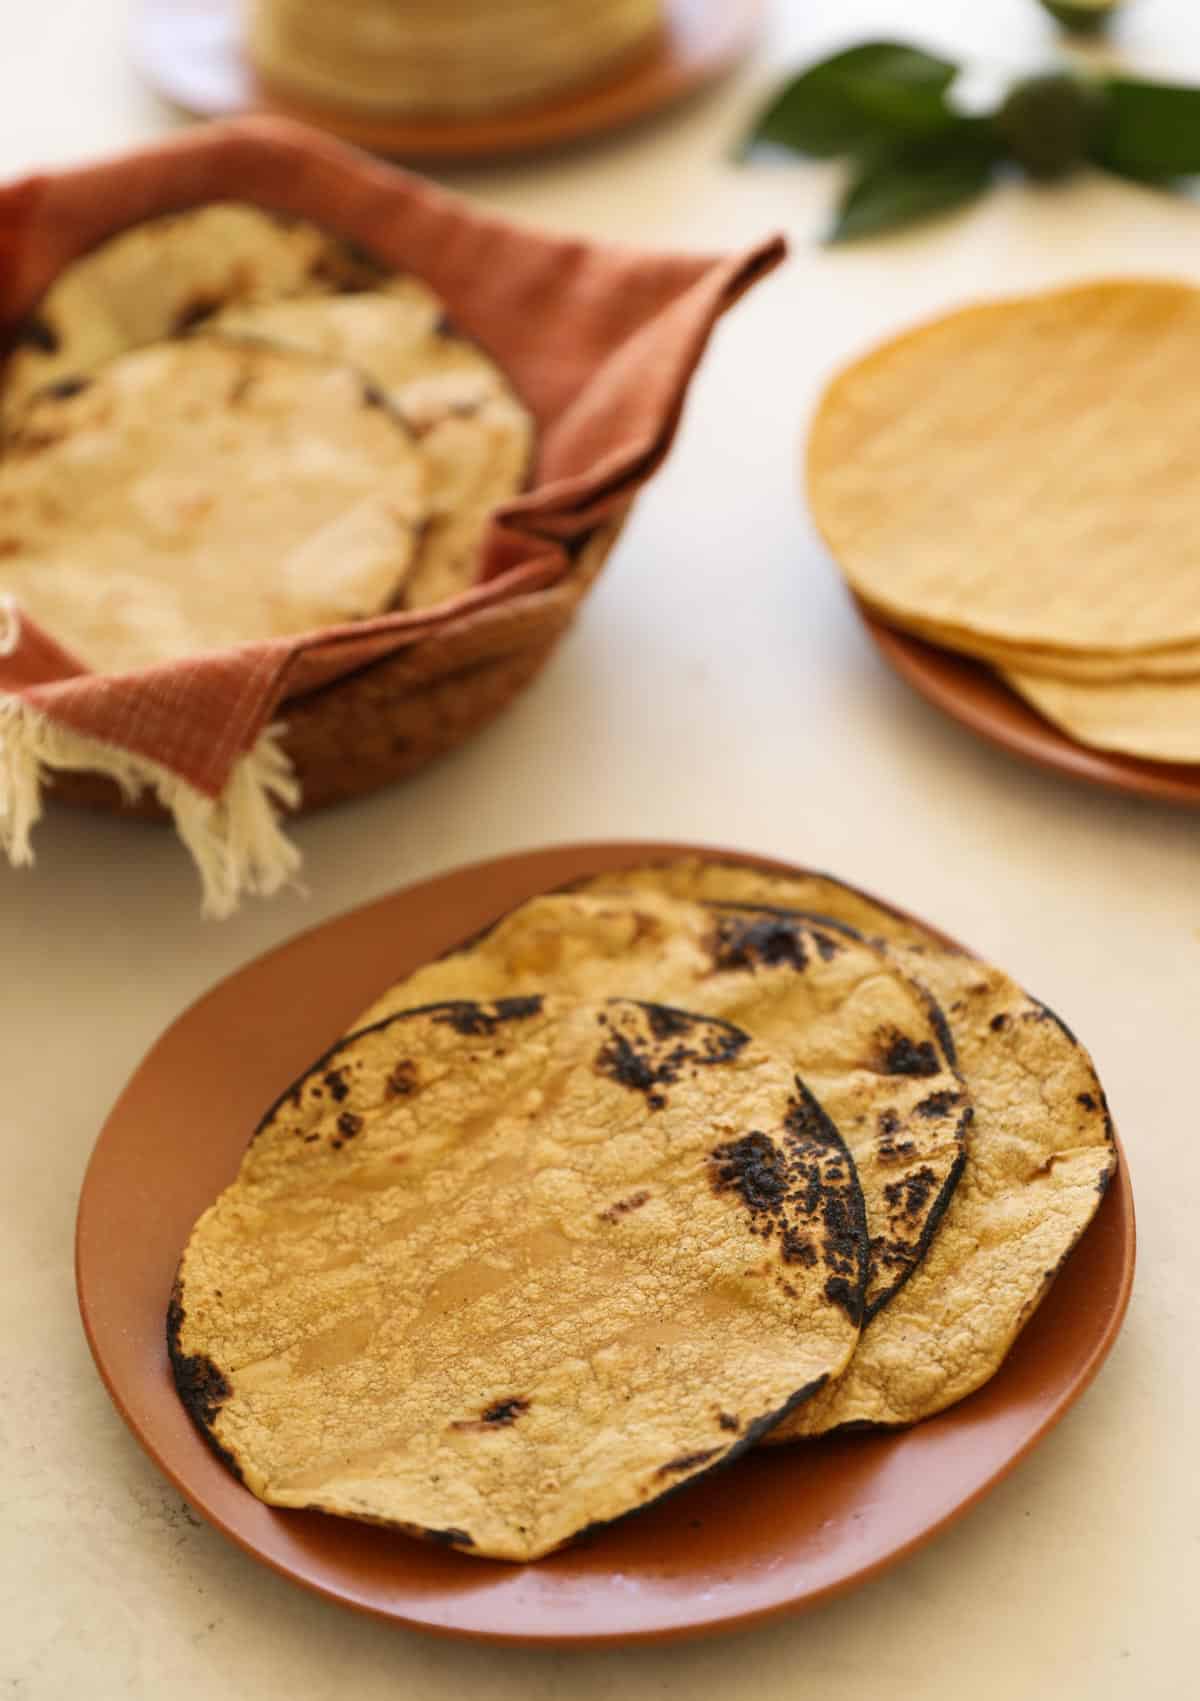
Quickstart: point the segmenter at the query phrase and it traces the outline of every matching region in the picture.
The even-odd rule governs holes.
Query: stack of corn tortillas
[[[599,78],[653,41],[663,21],[663,0],[442,0],[254,0],[249,9],[247,44],[255,68],[272,84],[289,93],[337,107],[384,114],[449,117],[477,115],[543,99]]]
[[[392,275],[318,228],[230,202],[148,222],[112,239],[68,268],[49,291],[0,372],[0,588],[93,671],[121,672],[248,640],[287,636],[404,607],[425,607],[471,588],[488,519],[528,478],[533,444],[532,420],[493,361],[448,325],[437,297],[416,279]]]
[[[808,491],[817,524],[856,595],[885,622],[990,664],[1046,718],[1082,744],[1158,761],[1200,763],[1200,548],[1191,449],[1200,421],[1200,291],[1184,284],[1128,280],[1089,285],[960,311],[892,341],[843,372],[828,389],[812,427]]]
[[[910,1425],[968,1396],[995,1372],[1094,1213],[1116,1163],[1105,1099],[1087,1054],[1056,1017],[994,969],[833,879],[687,860],[598,877],[523,904],[486,933],[395,985],[267,1114],[232,1185],[198,1222],[182,1258],[168,1329],[177,1388],[212,1447],[262,1500],[379,1521],[495,1558],[534,1559],[726,1462],[749,1444],[814,1438],[849,1425]]]

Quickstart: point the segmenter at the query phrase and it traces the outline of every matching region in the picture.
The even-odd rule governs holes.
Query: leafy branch
[[[1076,70],[1054,70],[1016,82],[993,113],[971,116],[956,108],[951,97],[960,66],[909,44],[878,40],[855,46],[807,68],[777,91],[753,124],[740,152],[743,158],[770,146],[817,159],[846,158],[852,167],[829,238],[836,243],[868,236],[965,205],[987,192],[1001,167],[1015,167],[1034,180],[1059,179],[1088,164],[1136,181],[1167,186],[1200,172],[1200,89],[1111,75],[1090,76]]]

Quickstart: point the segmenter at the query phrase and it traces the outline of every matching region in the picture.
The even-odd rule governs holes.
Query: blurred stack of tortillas
[[[390,273],[318,227],[233,203],[217,203],[132,227],[67,268],[44,299],[0,378],[0,587],[75,656],[97,672],[120,673],[251,640],[290,636],[402,608],[426,608],[471,588],[489,515],[526,484],[533,448],[533,421],[489,356],[450,327],[437,296],[417,279]]]
[[[989,663],[1048,720],[1083,744],[1150,760],[1200,763],[1200,498],[1194,455],[1200,427],[1200,290],[1176,282],[1130,280],[1099,283],[965,309],[899,337],[839,374],[823,397],[811,435],[807,471],[815,521],[855,593],[876,616],[899,629]]]
[[[254,0],[249,9],[248,52],[257,71],[281,91],[342,108],[383,114],[455,117],[477,115],[543,99],[597,79],[645,49],[657,37],[663,18],[663,0],[428,0]]]

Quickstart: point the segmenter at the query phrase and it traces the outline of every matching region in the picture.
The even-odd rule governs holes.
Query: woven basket
[[[299,814],[322,808],[400,781],[461,744],[495,718],[539,674],[601,570],[623,527],[624,516],[599,528],[581,548],[570,572],[550,589],[530,593],[448,623],[409,649],[281,705],[277,716],[286,728],[283,743],[302,787]],[[88,771],[56,774],[50,796],[63,803],[165,821],[168,815],[147,792],[129,802],[114,783]]]

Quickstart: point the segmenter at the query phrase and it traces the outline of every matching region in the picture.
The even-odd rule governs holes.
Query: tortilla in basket
[[[729,910],[716,912],[642,891],[635,901],[575,894],[549,895],[525,904],[468,947],[425,967],[392,989],[361,1019],[364,1025],[407,1006],[450,997],[500,997],[546,991],[579,997],[638,996],[697,1010],[734,1022],[787,1060],[825,1106],[853,1155],[864,1195],[871,1246],[866,1315],[884,1307],[919,1262],[962,1172],[970,1096],[946,1054],[946,1026],[931,998],[878,949],[838,926]]]
[[[411,434],[352,371],[291,352],[210,339],[161,344],[119,357],[91,378],[69,379],[30,403],[0,456],[0,585],[62,645],[96,672],[118,673],[249,640],[282,637],[374,614],[387,607],[407,576],[427,509],[425,465]]]
[[[860,1191],[837,1131],[786,1065],[730,1024],[629,1000],[566,1006],[532,997],[483,1004],[461,1001],[403,1013],[342,1042],[298,1081],[265,1118],[233,1183],[198,1221],[183,1255],[167,1328],[176,1385],[192,1417],[222,1459],[264,1501],[392,1525],[483,1557],[535,1560],[582,1532],[646,1505],[729,1459],[843,1369],[858,1337],[867,1249]]]

